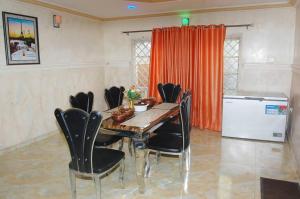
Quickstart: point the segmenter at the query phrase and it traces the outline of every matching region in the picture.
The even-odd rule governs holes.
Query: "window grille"
[[[146,88],[148,87],[149,75],[150,54],[151,48],[151,42],[147,40],[139,40],[134,42],[134,62],[136,73],[136,82],[137,86],[142,88]]]
[[[231,93],[237,90],[238,86],[238,73],[239,65],[240,45],[240,40],[238,39],[226,39],[224,45],[224,93],[226,94]]]

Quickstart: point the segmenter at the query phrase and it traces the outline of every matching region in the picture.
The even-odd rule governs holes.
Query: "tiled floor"
[[[150,177],[146,180],[147,192],[143,195],[139,194],[137,189],[134,160],[126,151],[125,189],[120,189],[117,171],[102,180],[102,198],[107,199],[114,198],[118,199],[123,198],[163,198],[212,199],[216,198],[223,199],[256,199],[260,198],[260,191],[259,180],[260,176],[285,180],[298,181],[295,163],[288,145],[277,143],[252,141],[226,138],[221,138],[220,134],[192,129],[192,151],[191,170],[184,178],[180,178],[179,171],[178,158],[162,157],[158,166],[151,155],[151,170]],[[69,154],[67,146],[62,135],[58,134],[46,139],[16,150],[0,155],[0,199],[62,199],[71,198],[68,174],[68,166]],[[78,199],[90,199],[95,198],[95,191],[93,182],[88,180],[77,180],[77,187]]]

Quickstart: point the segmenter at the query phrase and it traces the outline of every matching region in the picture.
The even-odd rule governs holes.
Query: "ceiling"
[[[159,14],[170,13],[177,13],[186,12],[194,10],[213,9],[218,8],[245,7],[252,6],[271,5],[278,4],[283,5],[291,3],[294,0],[131,0],[133,1],[127,0],[32,0],[29,2],[36,2],[43,3],[47,5],[53,5],[57,7],[61,7],[100,18],[108,19],[115,18],[130,17],[135,16]],[[138,7],[133,10],[128,10],[126,5],[134,3]]]

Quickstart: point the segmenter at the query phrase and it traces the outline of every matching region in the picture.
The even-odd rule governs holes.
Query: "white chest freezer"
[[[235,93],[237,94],[228,95],[224,95],[223,100],[223,111],[222,132],[222,136],[251,139],[264,140],[270,141],[285,142],[288,107],[288,99],[284,94],[268,93],[240,92]]]

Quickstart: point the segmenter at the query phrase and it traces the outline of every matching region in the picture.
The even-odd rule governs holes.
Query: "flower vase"
[[[134,100],[129,100],[129,107],[128,105],[129,109],[135,110],[134,109]]]

